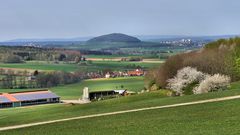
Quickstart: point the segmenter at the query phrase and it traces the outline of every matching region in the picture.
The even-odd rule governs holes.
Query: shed
[[[59,103],[61,98],[54,93],[48,90],[36,90],[34,91],[30,91],[18,92],[4,93],[0,93],[0,108],[16,107],[25,106],[33,105],[44,104],[55,103]]]

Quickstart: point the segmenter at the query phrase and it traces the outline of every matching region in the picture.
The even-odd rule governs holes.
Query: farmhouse
[[[60,101],[60,97],[48,90],[37,90],[33,91],[18,92],[6,93],[0,93],[0,108],[18,107],[23,106],[35,105],[42,104],[55,103],[59,103]]]
[[[135,69],[137,70],[129,71],[128,70],[128,75],[131,76],[143,76],[144,75],[144,71],[140,69]]]

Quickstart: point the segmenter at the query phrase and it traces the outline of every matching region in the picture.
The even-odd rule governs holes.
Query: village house
[[[141,69],[135,69],[137,70],[132,70],[127,72],[129,76],[142,76],[146,73]]]
[[[105,74],[105,78],[108,78],[121,77],[136,76],[143,76],[145,73],[145,71],[141,69],[134,69],[136,70],[122,71],[108,72]]]

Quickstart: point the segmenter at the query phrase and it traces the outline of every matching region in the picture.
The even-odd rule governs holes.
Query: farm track
[[[160,109],[169,108],[179,107],[184,106],[200,104],[216,102],[229,100],[238,99],[240,98],[240,95],[236,95],[238,96],[234,96],[219,98],[210,99],[206,100],[203,100],[191,102],[181,103],[169,105],[160,106],[150,107],[135,109],[130,110],[118,111],[106,113],[97,114],[82,116],[69,118],[54,120],[47,121],[43,122],[39,122],[26,124],[17,125],[13,126],[2,127],[1,126],[0,131],[11,130],[16,129],[29,127],[41,125],[54,123],[67,121],[83,119],[90,118],[92,118],[106,116],[114,115],[127,113],[136,112],[150,110]]]

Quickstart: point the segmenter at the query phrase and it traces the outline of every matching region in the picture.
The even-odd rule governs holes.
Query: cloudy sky
[[[77,37],[94,36],[116,32],[134,35],[212,35],[235,34],[240,34],[240,0],[0,0],[0,41],[19,38],[64,38]]]

